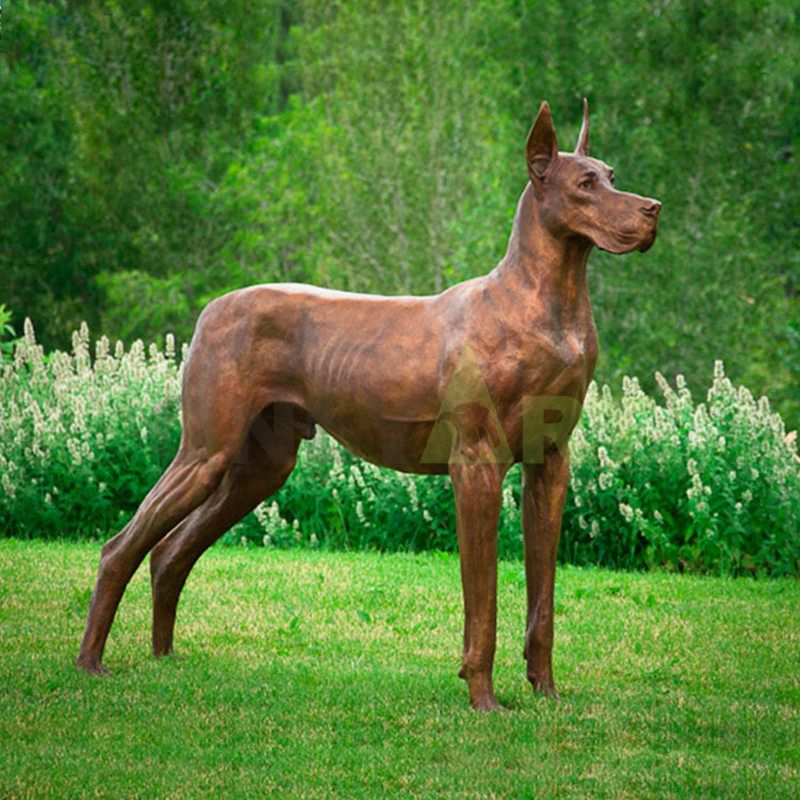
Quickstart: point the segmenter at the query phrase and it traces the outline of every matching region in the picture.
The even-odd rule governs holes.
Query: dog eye
[[[594,182],[594,178],[595,177],[591,176],[586,178],[579,183],[579,187],[586,189],[591,188]]]
[[[615,181],[615,176],[613,172],[609,174],[609,182],[612,184],[610,185],[614,185]]]

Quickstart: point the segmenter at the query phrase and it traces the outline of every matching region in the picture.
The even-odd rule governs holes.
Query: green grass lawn
[[[146,568],[137,573],[124,599],[105,656],[110,678],[90,678],[73,667],[99,554],[99,546],[0,541],[0,797],[296,797],[723,798],[800,797],[800,582],[729,580],[560,568],[557,592],[555,666],[561,702],[534,697],[526,681],[522,652],[524,589],[521,563],[500,565],[500,625],[494,687],[510,713],[487,715],[470,712],[465,684],[457,678],[462,620],[458,559],[448,555],[390,555],[212,549],[192,573],[179,613],[175,658],[157,661],[149,655],[150,599]]]

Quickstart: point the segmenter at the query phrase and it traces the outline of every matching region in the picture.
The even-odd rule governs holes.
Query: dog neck
[[[592,243],[581,237],[558,238],[547,229],[541,218],[540,207],[533,187],[529,181],[518,202],[506,254],[492,273],[508,292],[522,299],[529,309],[533,299],[536,307],[559,323],[564,324],[570,318],[591,316],[587,276],[587,262]]]

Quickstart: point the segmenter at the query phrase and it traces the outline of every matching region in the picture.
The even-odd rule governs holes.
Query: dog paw
[[[532,680],[531,683],[535,694],[540,696],[547,697],[555,701],[560,700],[560,696],[557,691],[552,681],[548,682],[544,681],[541,682]]]
[[[76,662],[76,666],[88,674],[94,676],[101,676],[108,675],[109,671],[103,666],[99,659],[85,659],[79,658]]]
[[[498,702],[494,696],[477,697],[471,701],[472,708],[477,711],[484,712],[489,712],[508,713],[508,709]]]

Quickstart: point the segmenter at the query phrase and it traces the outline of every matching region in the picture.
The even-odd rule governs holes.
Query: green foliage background
[[[686,373],[691,388],[701,387],[715,357],[724,359],[731,377],[770,397],[794,428],[800,418],[800,216],[798,150],[800,135],[798,6],[787,0],[745,3],[681,0],[641,3],[577,0],[438,2],[213,2],[209,0],[46,2],[8,1],[3,18],[0,66],[0,299],[20,318],[30,314],[46,347],[63,346],[82,319],[113,337],[160,336],[168,329],[185,341],[204,302],[224,290],[256,281],[298,280],[372,292],[428,292],[491,269],[504,251],[514,206],[526,179],[521,146],[541,98],[551,101],[563,149],[573,146],[584,94],[591,102],[593,151],[615,166],[621,187],[656,196],[664,202],[660,241],[646,256],[592,256],[591,281],[602,344],[598,378],[617,384],[623,374],[639,375],[649,390],[655,370]]]
[[[4,13],[0,67],[0,270],[3,300],[17,316],[31,315],[46,346],[64,345],[82,319],[115,337],[158,336],[169,329],[185,340],[203,303],[223,290],[257,281],[302,280],[371,292],[428,292],[490,269],[503,253],[514,204],[525,182],[521,146],[540,99],[550,99],[564,147],[571,146],[578,127],[582,95],[591,101],[594,151],[616,166],[621,185],[664,200],[662,235],[653,252],[620,260],[594,255],[592,285],[603,344],[598,378],[617,382],[622,374],[686,373],[691,387],[699,387],[714,358],[723,358],[733,378],[769,395],[794,425],[800,415],[800,271],[798,173],[800,45],[797,4],[787,0],[723,4],[694,0],[586,3],[575,0],[387,3],[162,1],[12,2]]]

